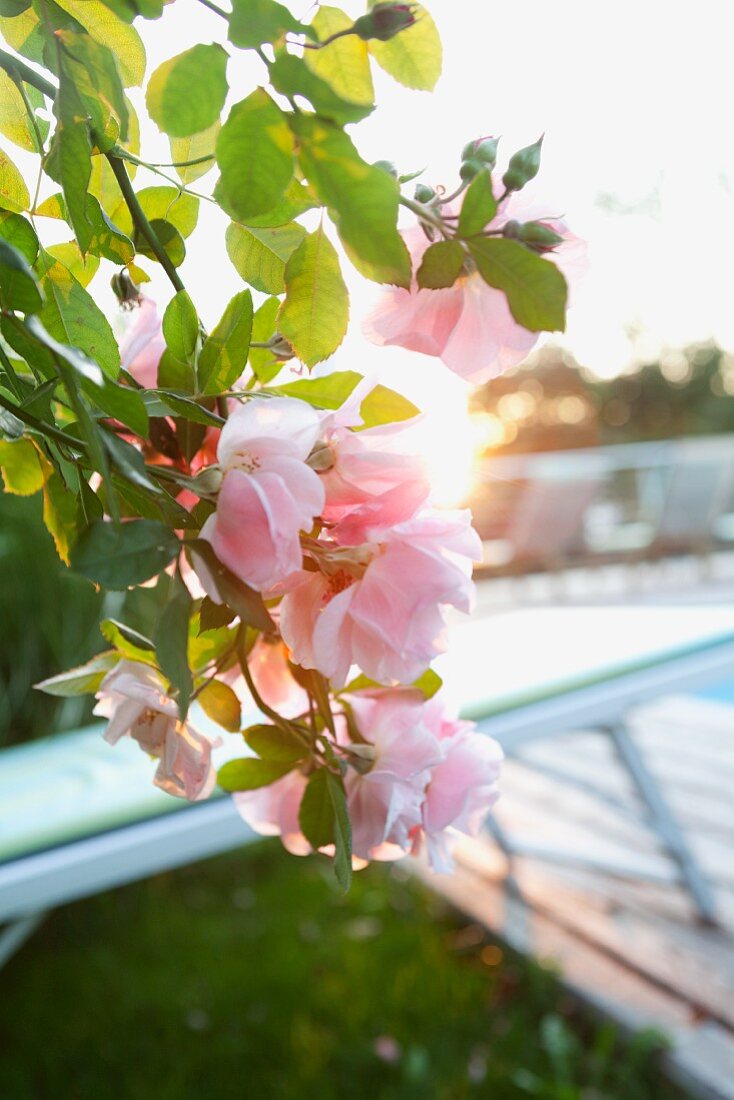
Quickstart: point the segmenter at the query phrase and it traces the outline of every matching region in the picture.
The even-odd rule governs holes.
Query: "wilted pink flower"
[[[301,831],[298,815],[307,780],[300,771],[296,770],[289,773],[269,786],[249,791],[234,793],[233,798],[240,815],[255,832],[265,836],[280,836],[284,847],[294,855],[307,855],[313,850]]]
[[[156,669],[139,662],[121,660],[104,678],[97,693],[98,702],[93,713],[110,718],[103,738],[112,745],[125,735],[132,737],[146,753],[160,761],[154,777],[154,784],[168,793],[193,801],[206,798],[215,786],[216,774],[211,762],[211,751],[220,741],[212,742],[195,730],[190,723],[180,721],[176,704],[166,693],[163,681]]]
[[[349,701],[358,728],[366,743],[353,746],[362,767],[348,769],[346,781],[348,806],[352,827],[352,846],[355,855],[366,860],[373,858],[398,858],[409,849],[411,831],[420,826],[422,805],[432,768],[441,761],[441,751],[438,741],[423,719],[425,704],[421,692],[398,689],[351,695]]]
[[[439,739],[443,759],[432,771],[423,806],[423,830],[415,836],[418,845],[420,835],[425,837],[429,861],[436,871],[450,871],[453,867],[450,851],[456,833],[476,835],[486,815],[499,796],[498,783],[503,752],[498,743],[491,738],[477,732],[473,723],[455,719],[445,712],[442,700],[437,696],[426,705],[424,719]]]
[[[471,383],[482,384],[523,360],[538,340],[540,334],[523,328],[513,318],[504,293],[488,285],[476,271],[461,275],[453,286],[445,289],[418,289],[415,273],[430,242],[421,228],[415,227],[402,232],[412,258],[414,276],[411,290],[392,287],[382,292],[377,304],[365,322],[365,334],[378,345],[395,345],[441,358],[449,368]],[[553,260],[567,275],[579,261],[580,243],[560,220],[547,217],[547,209],[532,208],[523,197],[513,194],[501,203],[497,216],[490,224],[493,229],[501,228],[509,219],[540,220],[565,238],[554,251]]]
[[[357,664],[369,677],[380,683],[412,683],[445,648],[444,608],[449,605],[469,613],[473,602],[472,562],[480,557],[481,545],[468,511],[425,512],[383,534],[380,542],[356,548],[353,564],[345,555],[343,568],[336,565],[331,572],[304,572],[284,598],[281,607],[281,633],[297,664],[321,671],[337,687],[345,685],[351,664]]]
[[[217,456],[224,476],[215,512],[202,527],[201,537],[210,541],[218,557],[234,574],[260,592],[270,589],[301,568],[302,556],[299,533],[310,528],[324,505],[324,488],[318,476],[305,462],[319,434],[319,417],[308,404],[293,398],[255,398],[242,405],[230,416],[220,435]],[[207,584],[205,572],[200,570],[202,582]]]
[[[147,298],[142,298],[134,320],[124,337],[120,346],[121,364],[123,369],[130,373],[144,388],[154,388],[157,384],[157,374],[159,362],[166,346],[162,331],[162,327],[155,302]]]

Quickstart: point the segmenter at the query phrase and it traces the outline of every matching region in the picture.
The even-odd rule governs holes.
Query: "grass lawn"
[[[275,841],[266,843],[65,907],[53,914],[0,975],[0,1095],[5,1100],[32,1098],[243,1098],[257,1100],[459,1100],[463,1098],[575,1100],[670,1100],[681,1095],[662,1083],[654,1069],[655,1036],[641,1034],[631,1046],[619,1043],[612,1026],[595,1024],[579,1014],[550,971],[520,959],[434,897],[401,868],[374,865],[358,875],[347,898],[337,892],[326,860],[290,858]]]

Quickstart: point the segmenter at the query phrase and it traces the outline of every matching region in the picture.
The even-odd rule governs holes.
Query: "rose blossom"
[[[124,735],[132,737],[145,752],[160,760],[154,778],[154,784],[168,793],[193,801],[207,798],[214,786],[217,774],[211,763],[211,749],[222,742],[212,742],[195,730],[189,722],[180,721],[176,703],[166,694],[162,678],[156,670],[140,662],[121,660],[104,678],[97,693],[98,702],[93,713],[110,718],[103,738],[113,746]]]
[[[157,384],[157,374],[159,362],[166,346],[162,331],[162,326],[155,302],[147,298],[142,298],[138,307],[135,319],[125,334],[120,346],[121,367],[129,373],[145,388],[154,388]]]
[[[318,476],[305,462],[319,434],[319,417],[305,402],[290,398],[254,398],[234,411],[222,429],[218,444],[217,457],[224,476],[215,512],[202,527],[201,537],[209,541],[218,557],[234,574],[259,591],[269,590],[302,567],[302,555],[299,533],[310,528],[324,505],[324,488]],[[199,572],[206,587],[206,570]],[[209,591],[213,598],[218,599],[216,591]]]
[[[419,289],[415,277],[424,253],[431,243],[420,227],[411,227],[402,234],[411,255],[414,275],[411,290],[394,287],[384,290],[364,325],[365,334],[377,345],[395,345],[441,358],[450,369],[473,384],[482,384],[525,359],[541,334],[523,328],[513,317],[504,292],[487,285],[477,270],[461,275],[452,287],[441,289]],[[547,209],[528,202],[525,195],[514,193],[499,204],[498,213],[488,225],[497,230],[511,219],[526,221],[541,220],[565,239],[553,251],[552,260],[568,276],[574,275],[584,264],[584,244],[570,232],[563,221],[547,217]],[[443,213],[451,213],[451,207],[443,207]]]
[[[356,548],[351,558],[347,551],[342,568],[332,554],[332,572],[304,572],[294,580],[281,605],[281,633],[297,664],[321,671],[337,687],[344,686],[352,664],[357,664],[370,678],[381,683],[412,683],[445,648],[444,606],[450,605],[468,613],[472,607],[474,588],[471,578],[471,562],[480,558],[481,546],[468,511],[425,512],[381,535],[381,541]]]
[[[233,797],[237,810],[245,821],[255,832],[265,836],[280,836],[284,847],[294,855],[307,855],[313,850],[301,832],[298,815],[307,780],[300,771],[295,770],[268,786],[250,791],[235,793]]]

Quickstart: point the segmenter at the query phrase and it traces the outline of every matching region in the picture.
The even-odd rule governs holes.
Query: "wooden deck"
[[[697,922],[688,896],[678,882],[675,869],[647,827],[643,810],[606,736],[592,731],[535,742],[524,750],[520,760],[507,762],[497,820],[510,837],[534,852],[508,862],[490,837],[462,844],[456,875],[428,879],[454,903],[493,929],[516,948],[559,963],[566,983],[585,1000],[629,1028],[655,1027],[667,1033],[673,1045],[665,1059],[671,1075],[698,1097],[734,1099],[734,706],[699,697],[665,698],[631,716],[630,728],[664,790],[716,894],[721,927],[708,929]],[[513,896],[513,878],[523,899]]]

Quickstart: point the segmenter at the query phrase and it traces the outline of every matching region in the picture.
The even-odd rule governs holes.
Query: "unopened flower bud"
[[[364,40],[375,39],[382,41],[387,41],[416,22],[413,4],[383,2],[375,5],[370,12],[356,20],[352,29],[354,33]]]
[[[380,168],[392,176],[396,178],[398,177],[398,172],[394,163],[387,160],[380,160],[375,162],[374,167]]]
[[[334,466],[334,453],[331,447],[324,441],[319,441],[313,448],[306,461],[309,466],[314,470],[318,472],[324,472],[330,469]]]
[[[279,333],[275,333],[268,343],[269,349],[276,358],[283,361],[287,361],[294,357],[293,349],[290,343]]]
[[[520,241],[539,253],[551,251],[559,244],[564,240],[551,226],[539,221],[534,221],[522,224],[516,221],[509,221],[503,228],[503,235]]]
[[[462,151],[462,161],[476,160],[493,168],[496,163],[499,138],[494,138],[488,137],[477,139],[467,144]]]
[[[528,182],[536,176],[539,169],[543,135],[537,142],[516,152],[511,158],[506,172],[503,177],[503,184],[508,191],[518,191]]]
[[[460,176],[463,181],[471,181],[481,171],[487,166],[477,158],[473,157],[466,160],[464,160],[460,168]]]
[[[121,306],[128,309],[140,304],[141,296],[139,289],[130,276],[127,268],[123,268],[111,277],[111,287]]]
[[[197,492],[206,495],[214,495],[219,492],[223,479],[223,475],[222,471],[218,465],[211,465],[201,470],[196,476],[194,480]]]
[[[425,204],[432,202],[436,195],[435,190],[426,184],[420,183],[415,186],[414,196],[415,200],[420,203]]]

